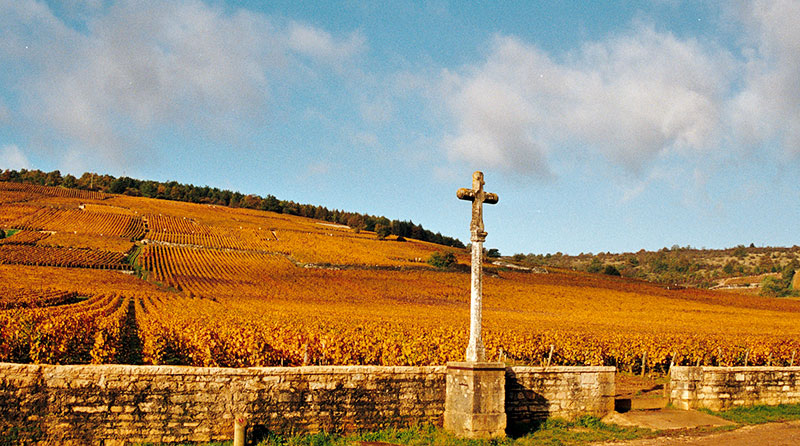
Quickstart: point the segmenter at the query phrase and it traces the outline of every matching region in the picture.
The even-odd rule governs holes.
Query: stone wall
[[[206,441],[233,438],[233,414],[242,414],[248,418],[251,426],[281,432],[373,430],[385,427],[427,423],[441,424],[444,398],[444,367],[323,367],[227,369],[166,366],[63,366],[0,364],[0,428],[6,436],[18,435],[24,438],[46,438],[52,444],[102,444],[102,439],[118,439],[136,442]]]
[[[723,410],[738,406],[790,404],[800,404],[800,367],[698,367],[676,366],[671,368],[669,392],[670,403],[677,408],[684,409],[706,408],[713,410]]]
[[[335,366],[282,368],[202,368],[173,366],[83,365],[72,366],[0,364],[0,439],[9,444],[38,439],[50,444],[125,444],[129,442],[210,441],[233,438],[233,415],[245,415],[252,429],[286,433],[367,430],[427,423],[441,426],[444,411],[446,374],[444,366],[422,367]],[[613,409],[613,367],[513,367],[506,370],[506,407],[510,428],[552,416],[571,418],[584,413],[602,415]]]
[[[572,419],[582,415],[593,415],[601,417],[614,410],[615,380],[615,367],[572,367],[568,366],[550,367],[523,367],[517,366],[506,369],[506,412],[509,429],[516,430],[549,417]]]

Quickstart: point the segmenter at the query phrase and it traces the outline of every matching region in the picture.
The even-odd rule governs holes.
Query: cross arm
[[[457,190],[457,197],[460,199],[465,200],[474,201],[475,195],[475,191],[471,189],[463,188],[461,188]]]

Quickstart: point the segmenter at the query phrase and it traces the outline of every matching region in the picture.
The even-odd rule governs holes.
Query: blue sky
[[[487,246],[499,248],[503,254],[653,250],[675,245],[716,248],[745,244],[785,246],[797,245],[800,197],[800,2],[796,0],[713,1],[473,2],[343,2],[153,1],[65,1],[0,0],[0,168],[31,168],[77,174],[89,171],[206,185],[407,220],[468,242],[469,205],[455,198],[457,188],[469,186],[472,170],[484,170],[487,190],[498,194],[501,202],[486,209]]]

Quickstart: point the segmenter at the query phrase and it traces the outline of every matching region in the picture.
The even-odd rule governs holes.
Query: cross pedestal
[[[487,234],[485,230],[482,215],[482,203],[493,204],[498,203],[498,195],[483,191],[483,172],[476,171],[473,175],[473,189],[462,188],[456,192],[459,199],[472,201],[471,240],[472,245],[471,262],[470,336],[466,354],[466,362],[451,362],[447,364],[444,428],[460,437],[473,438],[488,438],[504,436],[507,421],[505,411],[505,364],[487,362],[481,332],[482,310],[482,276],[483,244]]]
[[[444,418],[444,429],[460,437],[469,438],[492,438],[505,436],[507,421],[505,410],[505,364],[501,363],[473,362],[449,362],[447,366],[446,383],[446,396]]]

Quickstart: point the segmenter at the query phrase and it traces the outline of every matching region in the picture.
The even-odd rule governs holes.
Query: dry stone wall
[[[614,410],[615,380],[615,367],[573,367],[569,366],[549,367],[521,367],[517,366],[506,369],[506,410],[508,427],[512,430],[524,429],[528,425],[549,417],[572,419],[582,415],[603,416]]]
[[[166,366],[62,366],[1,364],[0,369],[0,420],[5,438],[17,436],[22,440],[47,439],[50,444],[101,444],[106,439],[134,442],[208,441],[233,438],[233,414],[244,415],[251,425],[277,432],[344,431],[408,425],[418,423],[441,423],[444,398],[444,367],[323,367],[227,369]]]
[[[671,405],[681,409],[690,409],[705,408],[713,410],[723,410],[739,406],[793,404],[800,404],[800,367],[700,367],[676,366],[670,370],[669,396]]]
[[[33,365],[0,363],[0,444],[26,444],[31,443],[76,445],[111,444],[120,445],[139,442],[213,441],[233,438],[233,415],[244,415],[251,429],[284,433],[368,430],[428,423],[442,426],[447,372],[444,366],[418,367],[336,366],[284,368],[205,368],[169,366],[89,365]],[[551,416],[571,418],[584,413],[601,415],[613,409],[613,367],[511,367],[506,370],[506,407],[510,428]]]

